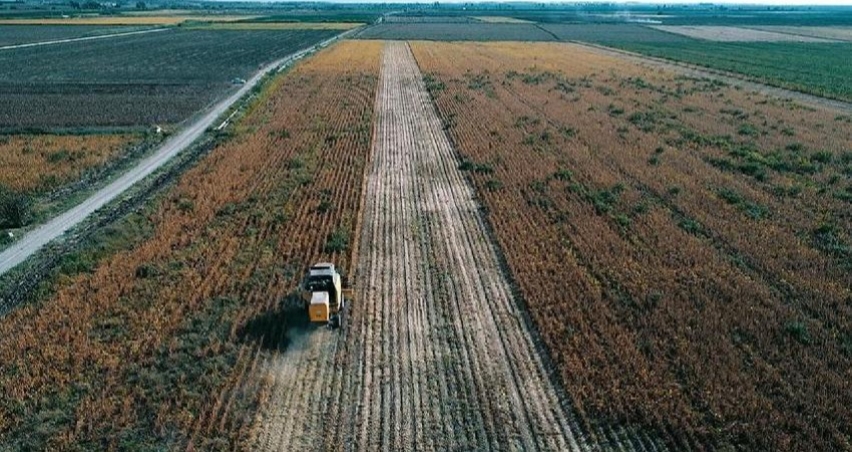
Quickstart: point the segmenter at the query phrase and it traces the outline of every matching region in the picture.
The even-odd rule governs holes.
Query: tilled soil
[[[351,306],[342,332],[313,327],[292,329],[289,347],[269,360],[263,369],[271,389],[257,418],[252,447],[261,450],[582,450],[593,448],[548,373],[529,326],[501,269],[497,250],[489,236],[470,186],[458,168],[457,160],[423,83],[420,71],[406,42],[387,43],[377,99],[372,158],[367,177],[356,281],[357,299]],[[622,444],[597,444],[594,449],[634,449],[629,440]]]

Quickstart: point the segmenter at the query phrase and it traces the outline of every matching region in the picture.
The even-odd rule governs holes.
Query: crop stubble
[[[490,241],[471,187],[467,184],[425,88],[421,74],[406,43],[388,43],[385,50],[376,111],[372,160],[367,178],[356,282],[358,296],[342,333],[324,330],[291,331],[292,346],[269,361],[264,370],[271,385],[270,396],[257,418],[255,448],[262,450],[292,450],[305,447],[314,450],[578,450],[587,448],[581,428],[554,388],[524,317],[501,270],[495,246]]]
[[[848,320],[849,274],[833,250],[813,241],[819,233],[848,244],[848,183],[842,182],[851,156],[839,138],[849,133],[846,117],[830,111],[813,110],[707,80],[682,77],[654,69],[644,69],[564,44],[467,44],[417,43],[412,50],[432,82],[438,109],[468,167],[520,289],[560,369],[568,393],[584,413],[645,425],[661,433],[677,450],[716,450],[729,443],[748,449],[802,450],[809,444],[819,449],[834,449],[848,437],[846,409],[850,326]]]
[[[279,306],[297,284],[303,265],[316,260],[333,260],[348,268],[350,254],[326,248],[327,238],[335,232],[353,236],[369,142],[380,47],[374,43],[344,43],[325,50],[276,80],[237,126],[235,137],[218,146],[184,175],[149,212],[136,220],[151,236],[73,275],[58,280],[54,294],[40,302],[22,306],[0,319],[0,356],[0,449],[59,450],[77,445],[99,449],[172,449],[188,443],[197,450],[231,450],[238,446],[252,421],[248,413],[259,396],[259,381],[255,377],[268,348],[275,347],[288,318]]]

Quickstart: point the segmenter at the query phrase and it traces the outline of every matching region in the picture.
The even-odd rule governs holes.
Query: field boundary
[[[546,33],[554,38],[557,42],[561,42],[562,40],[558,35],[551,31],[546,29],[542,25],[537,23],[533,23],[535,27]]]
[[[852,113],[852,103],[807,93],[764,83],[746,75],[706,67],[672,59],[656,57],[612,47],[581,41],[572,40],[563,42],[577,45],[595,52],[641,64],[648,64],[665,69],[671,70],[687,76],[713,79],[763,93],[772,96],[796,101],[813,107],[833,109],[845,113]]]

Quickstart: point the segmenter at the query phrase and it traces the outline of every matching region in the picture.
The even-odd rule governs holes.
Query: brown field
[[[830,39],[823,39],[819,37],[807,36],[806,33],[798,34],[789,34],[785,32],[780,32],[747,28],[723,26],[667,26],[659,25],[651,27],[659,30],[698,39],[721,42],[834,42]]]
[[[214,15],[201,15],[147,16],[130,15],[126,16],[81,17],[61,18],[29,19],[0,19],[0,24],[15,25],[175,25],[190,21],[205,22],[231,22],[253,18],[258,16]]]
[[[105,164],[133,144],[139,142],[142,137],[132,134],[94,134],[77,136],[73,135],[8,135],[0,136],[0,184],[19,192],[30,192],[47,190],[79,178],[85,171]]]
[[[150,230],[149,238],[94,265],[90,271],[60,279],[55,294],[41,302],[21,307],[0,320],[0,394],[0,444],[21,445],[24,450],[56,450],[84,447],[101,450],[176,449],[192,443],[196,450],[231,450],[244,439],[261,382],[252,376],[264,349],[280,347],[288,319],[281,305],[296,286],[306,265],[318,260],[332,260],[345,269],[351,266],[349,247],[354,246],[362,183],[368,157],[380,43],[345,43],[324,51],[275,80],[227,143],[218,147],[183,176],[149,212],[136,218],[137,228]]]
[[[569,44],[412,43],[413,51],[442,117],[507,260],[508,267],[560,371],[566,391],[581,415],[627,425],[640,425],[665,438],[673,450],[722,450],[731,445],[746,450],[846,450],[852,437],[852,247],[852,218],[850,214],[852,155],[847,138],[852,132],[848,117],[829,111],[810,109],[704,79],[692,79],[598,55]]]

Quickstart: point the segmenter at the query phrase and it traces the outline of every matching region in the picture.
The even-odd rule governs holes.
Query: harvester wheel
[[[340,327],[340,314],[337,314],[333,315],[329,318],[328,327],[331,329],[336,329]]]

